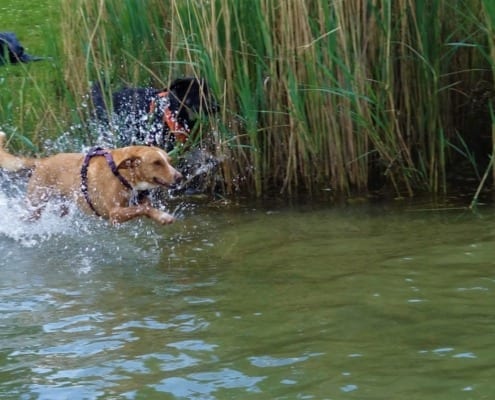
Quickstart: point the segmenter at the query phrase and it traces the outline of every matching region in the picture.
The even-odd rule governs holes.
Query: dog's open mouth
[[[168,183],[168,182],[160,178],[155,177],[153,180],[157,185],[167,188],[174,188],[176,185],[172,183]]]

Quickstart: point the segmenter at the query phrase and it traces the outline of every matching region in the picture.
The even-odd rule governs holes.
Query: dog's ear
[[[186,95],[191,96],[199,96],[200,92],[205,90],[202,80],[190,77],[180,78],[174,80],[168,89],[181,99],[183,99]]]
[[[169,88],[171,90],[186,89],[188,88],[194,83],[198,84],[198,81],[194,78],[190,77],[186,77],[184,78],[178,78],[174,80],[171,84]]]
[[[134,169],[140,166],[143,160],[139,157],[130,157],[125,159],[120,162],[119,163],[117,167],[119,169]]]

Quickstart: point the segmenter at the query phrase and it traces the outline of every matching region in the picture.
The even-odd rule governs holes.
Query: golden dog
[[[131,205],[131,200],[136,197],[136,192],[161,187],[170,187],[182,180],[182,175],[170,165],[170,159],[166,152],[156,147],[140,146],[132,146],[109,150],[98,149],[85,155],[80,153],[62,153],[44,158],[31,158],[15,156],[4,150],[6,134],[0,131],[0,167],[10,171],[18,171],[24,169],[32,170],[27,189],[27,197],[30,203],[34,207],[33,218],[37,218],[48,201],[55,198],[71,199],[85,212],[94,213],[114,223],[121,223],[139,217],[145,216],[161,224],[169,224],[175,220],[173,216],[152,206],[147,198],[135,205]]]

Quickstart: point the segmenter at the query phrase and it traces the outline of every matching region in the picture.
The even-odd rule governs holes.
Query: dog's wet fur
[[[149,87],[129,87],[113,92],[111,96],[111,105],[106,102],[101,85],[95,83],[91,89],[91,96],[96,118],[99,122],[109,123],[117,130],[118,140],[118,145],[144,144],[156,146],[171,152],[175,145],[175,138],[163,118],[166,106],[174,113],[179,124],[192,132],[199,114],[209,116],[219,112],[219,107],[215,99],[212,95],[205,80],[201,78],[191,77],[175,79],[167,89],[157,89]],[[151,106],[153,102],[156,106],[152,113]],[[168,92],[164,98],[159,95],[164,92]]]
[[[170,163],[170,159],[165,151],[156,147],[144,146],[130,146],[106,151],[115,165],[114,171],[106,157],[95,157],[87,160],[84,153],[60,153],[44,158],[34,158],[15,156],[5,151],[6,134],[0,131],[0,168],[13,172],[24,170],[31,170],[27,188],[27,198],[32,212],[31,219],[37,220],[47,203],[56,200],[66,200],[77,204],[81,210],[98,215],[114,223],[122,223],[138,217],[147,217],[161,224],[168,224],[176,220],[173,216],[153,206],[147,196],[138,196],[138,204],[131,204],[135,193],[144,192],[157,188],[172,188],[184,178]],[[83,176],[84,165],[87,171]]]
[[[106,103],[102,87],[96,83],[91,87],[91,95],[94,111],[94,118],[100,126],[109,126],[106,132],[116,131],[117,137],[104,141],[121,146],[144,144],[156,146],[170,152],[177,144],[176,139],[164,121],[164,111],[167,107],[174,113],[179,124],[187,129],[192,133],[199,116],[210,117],[219,112],[219,106],[204,79],[193,77],[177,78],[166,88],[161,90],[149,87],[126,87],[111,94],[111,104]],[[184,177],[184,181],[174,193],[195,194],[213,192],[215,177],[220,162],[205,148],[191,147],[189,142],[181,150],[177,167]],[[152,102],[156,105],[154,111],[150,110]],[[163,92],[167,92],[166,97],[162,96]]]

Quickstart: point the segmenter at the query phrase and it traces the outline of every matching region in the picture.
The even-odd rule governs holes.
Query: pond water
[[[344,207],[301,204],[294,206],[247,205],[213,206],[207,203],[178,203],[173,206],[180,219],[172,226],[161,227],[145,220],[116,227],[73,211],[64,219],[49,214],[33,226],[21,221],[17,201],[0,193],[0,399],[346,399],[490,399],[495,391],[494,293],[495,289],[495,211],[488,207],[475,214],[466,211],[427,209],[426,205],[384,204]]]

